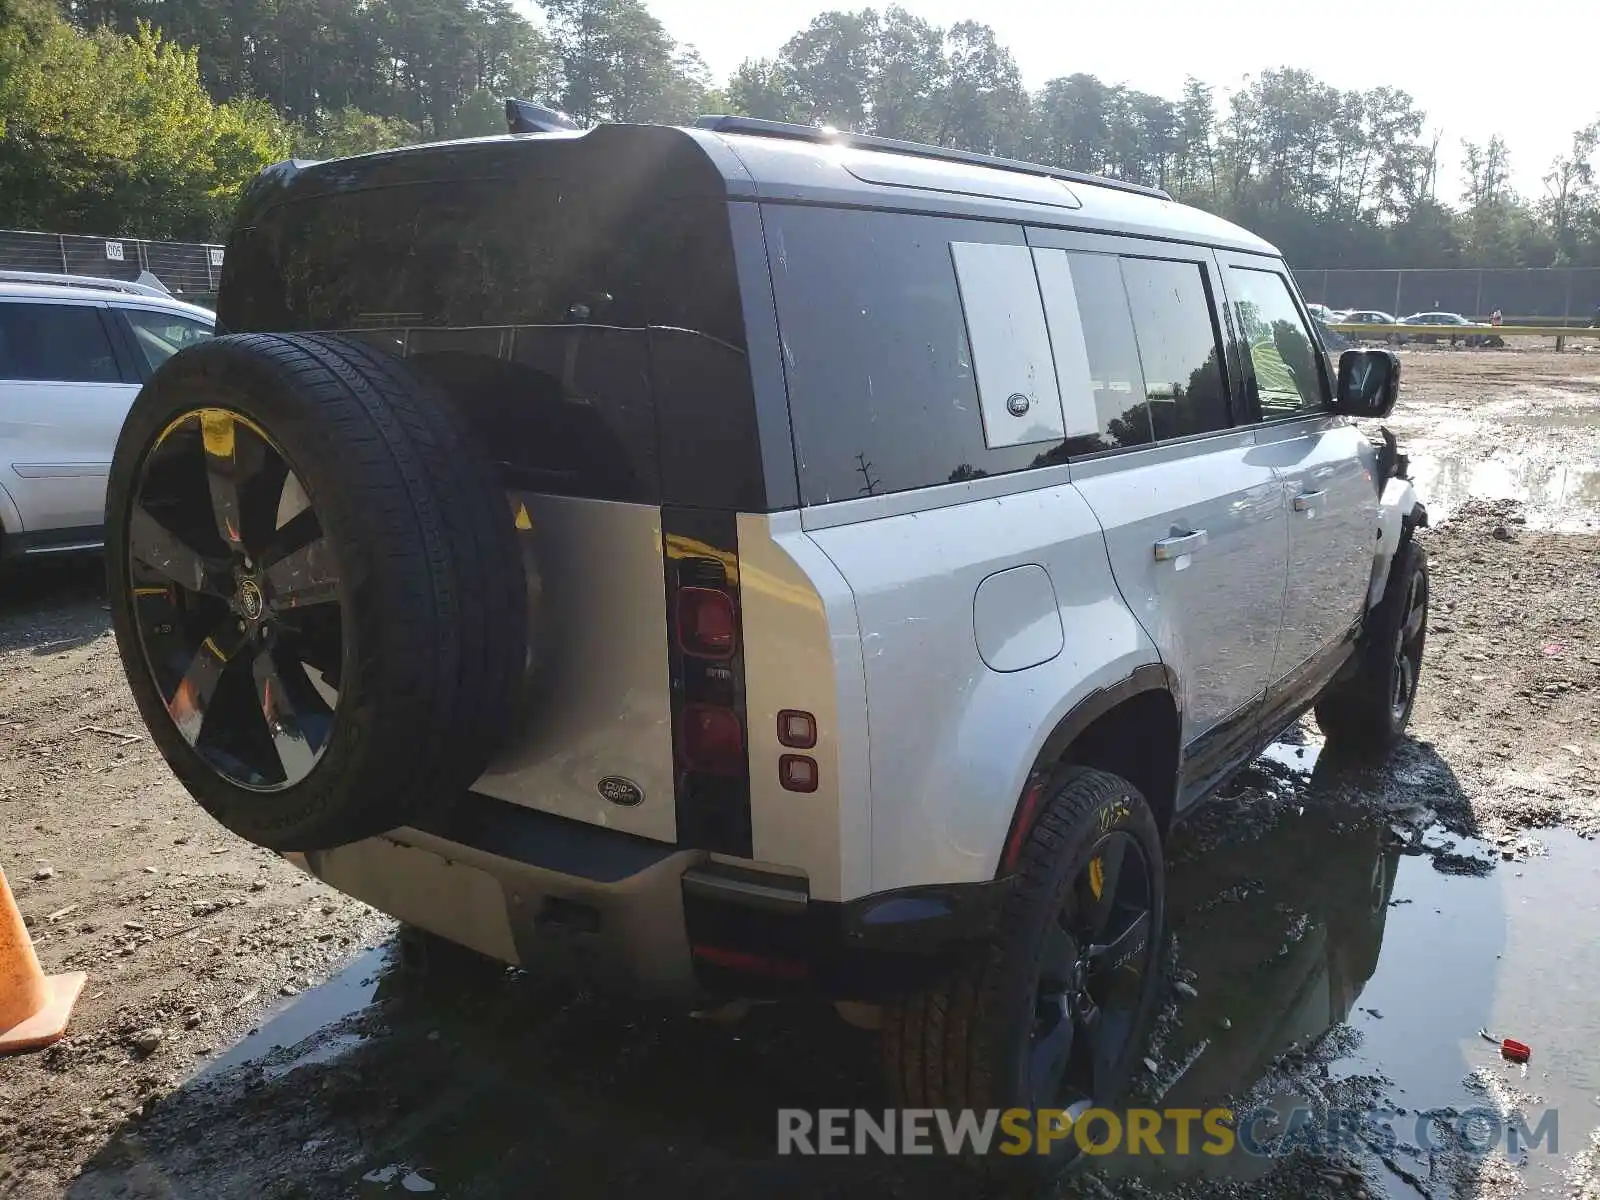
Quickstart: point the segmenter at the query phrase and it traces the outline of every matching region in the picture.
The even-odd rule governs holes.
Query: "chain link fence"
[[[1327,269],[1296,269],[1295,276],[1307,300],[1337,310],[1362,309],[1383,311],[1401,317],[1420,312],[1445,311],[1484,321],[1497,309],[1507,324],[1548,324],[1586,326],[1600,315],[1600,268],[1488,269]]]
[[[223,248],[219,245],[20,231],[0,230],[0,269],[95,276],[132,282],[146,271],[157,278],[173,295],[192,303],[213,307],[223,260]]]

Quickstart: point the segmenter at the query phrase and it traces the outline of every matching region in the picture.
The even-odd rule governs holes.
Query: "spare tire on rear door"
[[[275,850],[312,850],[345,843],[435,815],[471,784],[503,737],[526,660],[527,590],[508,501],[493,469],[446,395],[406,362],[352,339],[326,335],[241,334],[219,337],[178,353],[141,389],[115,448],[108,492],[106,532],[111,609],[121,659],[142,717],[178,778],[210,813],[234,832]]]

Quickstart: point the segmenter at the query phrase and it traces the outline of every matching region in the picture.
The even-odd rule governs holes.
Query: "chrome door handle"
[[[1207,541],[1207,532],[1202,529],[1158,540],[1154,544],[1154,556],[1157,561],[1168,561],[1179,557],[1205,545]]]
[[[1325,490],[1301,493],[1294,498],[1293,507],[1296,512],[1308,512],[1315,508],[1325,496]]]

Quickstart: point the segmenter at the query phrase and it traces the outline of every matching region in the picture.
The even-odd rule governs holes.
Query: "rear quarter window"
[[[987,445],[977,378],[951,247],[953,243],[1024,244],[1019,227],[938,217],[769,204],[763,209],[791,409],[802,502],[815,505],[1011,472],[1050,461],[1050,445]]]

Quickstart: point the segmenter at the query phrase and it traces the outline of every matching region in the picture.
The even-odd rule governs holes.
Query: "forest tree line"
[[[1024,158],[1165,187],[1176,197],[1240,222],[1277,243],[1296,266],[1600,266],[1600,113],[1573,114],[1570,146],[1545,170],[1539,196],[1513,192],[1508,146],[1491,128],[1445,153],[1414,98],[1395,86],[1345,92],[1300,69],[1265,69],[1222,96],[1200,79],[1173,80],[1172,95],[1154,95],[1075,72],[1027,90],[1011,51],[980,21],[940,27],[897,7],[825,12],[791,37],[773,58],[750,59],[719,84],[692,47],[672,39],[642,0],[538,0],[538,22],[497,0],[0,0],[0,227],[202,239],[224,231],[237,190],[259,167],[287,156],[327,157],[431,139],[504,132],[503,99],[511,94],[553,102],[583,121],[687,121],[704,112],[729,112],[836,127]],[[1458,179],[1440,172],[1445,157],[1460,157]]]

